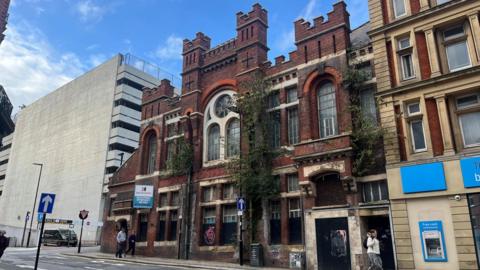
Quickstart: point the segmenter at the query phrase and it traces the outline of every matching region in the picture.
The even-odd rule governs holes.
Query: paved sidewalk
[[[67,256],[72,256],[85,258],[99,260],[122,261],[126,262],[135,263],[164,266],[178,266],[195,269],[220,269],[224,270],[245,269],[252,269],[273,270],[286,269],[284,268],[253,267],[251,266],[241,266],[237,264],[209,261],[187,260],[182,260],[162,258],[157,257],[135,256],[127,256],[127,258],[115,258],[114,254],[97,252],[86,251],[80,254],[72,252],[65,252],[60,254]]]

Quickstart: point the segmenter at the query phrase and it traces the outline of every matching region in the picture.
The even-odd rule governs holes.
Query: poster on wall
[[[145,208],[152,208],[153,206],[153,186],[151,185],[137,185],[136,184],[135,189],[133,204],[133,208],[138,208],[136,209]]]
[[[437,221],[423,221],[419,222],[420,232],[420,238],[422,242],[422,248],[424,260],[426,262],[448,262],[447,255],[445,245],[444,234],[442,225],[442,221],[435,220]]]

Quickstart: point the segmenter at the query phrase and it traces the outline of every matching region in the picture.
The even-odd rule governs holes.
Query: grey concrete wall
[[[84,229],[84,240],[96,240],[98,226],[102,216],[100,205],[109,135],[114,94],[119,57],[117,56],[110,60],[35,102],[20,112],[17,122],[3,193],[0,199],[0,227],[9,228],[7,234],[21,239],[26,211],[32,211],[39,168],[31,163],[44,163],[39,192],[49,192],[57,194],[54,209],[50,218],[69,219],[79,223],[78,214],[79,210],[85,209],[90,211],[88,222]],[[47,224],[45,228],[54,228],[63,227],[54,224]],[[75,225],[74,229],[79,235],[81,226]],[[34,228],[38,222],[35,214]]]

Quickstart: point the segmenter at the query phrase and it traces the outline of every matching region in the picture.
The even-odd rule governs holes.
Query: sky
[[[269,21],[268,35],[269,59],[273,60],[278,55],[286,55],[295,48],[294,41],[293,22],[301,17],[310,21],[316,17],[327,14],[337,0],[11,0],[5,41],[0,44],[0,84],[4,86],[14,106],[16,112],[19,106],[31,103],[119,53],[130,53],[154,64],[180,78],[182,60],[181,55],[183,38],[193,39],[196,32],[203,32],[212,39],[212,47],[234,37],[235,37],[236,12],[249,12],[253,4],[258,2],[268,11]],[[367,0],[345,0],[350,16],[352,29],[368,21],[368,11]]]

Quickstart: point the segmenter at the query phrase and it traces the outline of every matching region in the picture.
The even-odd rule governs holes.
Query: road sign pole
[[[46,216],[46,213],[43,214],[41,229],[40,230],[40,234],[38,243],[36,256],[34,270],[37,270],[39,258],[41,245],[42,243],[42,239]]]
[[[29,217],[30,213],[30,211],[27,211],[27,213],[25,217],[25,221],[23,233],[22,235],[21,246],[22,247],[24,246],[24,242],[25,234],[26,230]]]
[[[80,253],[81,249],[82,235],[83,233],[84,219],[82,219],[81,229],[80,236],[78,244],[78,253]]]
[[[243,263],[243,221],[243,215],[240,215],[240,233],[239,250],[239,263],[242,267]]]

